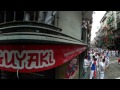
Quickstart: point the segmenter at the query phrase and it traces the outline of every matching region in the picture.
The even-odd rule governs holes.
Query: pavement
[[[108,69],[106,70],[105,75],[105,79],[120,79],[120,65],[118,65],[117,61],[118,57],[113,57],[115,58],[110,58],[110,64]]]
[[[118,57],[114,57],[110,58],[110,64],[108,68],[105,73],[105,79],[120,79],[120,65],[118,65],[117,60],[118,62]],[[87,76],[86,78],[82,77],[79,79],[89,79],[90,69],[88,69]]]

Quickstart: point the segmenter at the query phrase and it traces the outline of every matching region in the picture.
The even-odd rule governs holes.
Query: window
[[[23,21],[24,17],[24,11],[15,11],[15,20],[18,21]]]
[[[120,22],[118,23],[117,24],[117,29],[119,29],[120,27]]]
[[[6,11],[6,22],[14,21],[14,11]]]
[[[55,16],[57,12],[55,11],[47,11],[45,17],[45,23],[47,24],[54,25],[55,17]]]
[[[86,34],[87,30],[84,28],[82,28],[82,31],[81,40],[83,40],[85,43],[86,39]]]
[[[4,21],[4,11],[0,11],[0,23],[3,23]]]

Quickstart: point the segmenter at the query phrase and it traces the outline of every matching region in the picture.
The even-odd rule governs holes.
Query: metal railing
[[[26,34],[26,32],[30,32],[28,34],[32,33],[33,34],[37,36],[40,33],[45,34],[47,36],[52,35],[61,36],[69,41],[73,42],[74,40],[77,44],[78,41],[78,43],[82,42],[83,44],[82,40],[77,39],[73,37],[61,32],[62,30],[61,28],[55,27],[56,26],[49,24],[54,20],[53,18],[56,13],[55,11],[50,12],[49,10],[48,12],[40,11],[1,11],[0,14],[0,35],[5,35],[3,34],[7,35],[10,34],[12,35],[13,33],[22,32]],[[41,16],[40,12],[43,14]],[[41,19],[41,20],[39,19],[40,17]],[[50,20],[51,18],[51,22]],[[47,15],[48,14],[50,15]],[[46,21],[47,20],[49,21]],[[48,23],[45,23],[46,22]]]
[[[9,22],[22,21],[32,21],[40,23],[43,22],[41,23],[51,24],[54,19],[53,19],[57,12],[55,11],[0,11],[0,24],[3,23]],[[41,17],[42,20],[41,21],[39,20]],[[49,21],[51,22],[48,22]]]

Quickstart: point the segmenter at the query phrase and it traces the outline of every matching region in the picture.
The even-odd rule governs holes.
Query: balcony
[[[120,15],[118,13],[116,20],[117,23],[120,22]]]
[[[120,29],[120,22],[118,22],[117,25],[117,29]]]
[[[0,43],[20,43],[32,43],[30,42],[39,43],[57,43],[61,43],[78,44],[83,44],[82,41],[79,40],[63,33],[61,32],[62,30],[61,28],[57,27],[54,26],[54,15],[57,13],[54,11],[44,11],[46,12],[40,11],[1,11],[0,14]]]
[[[113,16],[112,16],[108,18],[107,23],[108,24],[109,24],[114,21],[114,20]]]

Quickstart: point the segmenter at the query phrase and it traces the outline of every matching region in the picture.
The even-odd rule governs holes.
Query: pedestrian
[[[87,77],[87,73],[89,65],[89,62],[86,55],[84,61],[83,65],[84,73],[83,71],[84,75],[85,80]]]
[[[118,57],[118,50],[116,50],[116,57]]]
[[[109,66],[110,58],[109,57],[105,57],[105,68],[107,69]]]
[[[109,49],[108,54],[108,56],[111,57],[111,51]]]
[[[92,62],[90,66],[91,70],[90,71],[90,79],[96,78],[96,70],[97,64],[96,60],[97,60],[94,55],[93,58]]]
[[[103,59],[102,60],[99,64],[99,71],[100,79],[104,79],[105,73],[105,58]]]
[[[120,65],[120,58],[118,58],[118,65]]]

